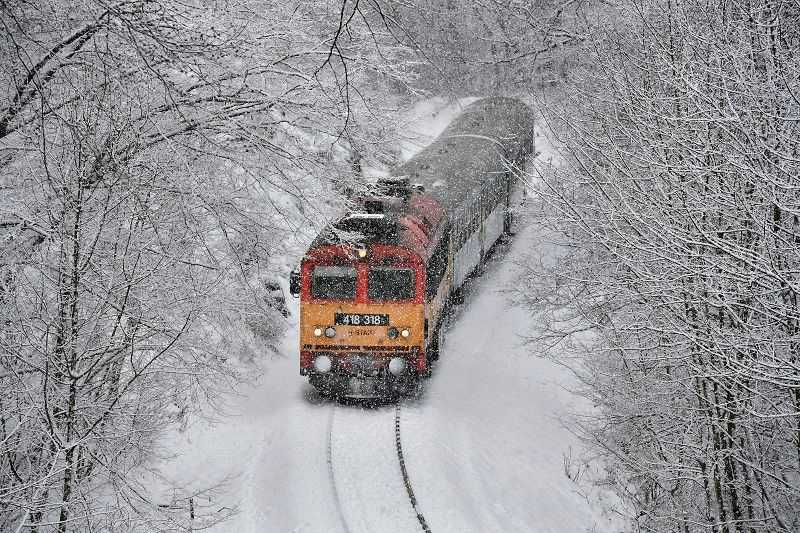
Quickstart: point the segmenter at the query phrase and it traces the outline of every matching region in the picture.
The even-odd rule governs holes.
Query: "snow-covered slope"
[[[513,306],[504,290],[514,280],[514,263],[537,243],[533,231],[522,230],[510,244],[501,245],[480,274],[469,283],[464,304],[456,308],[446,334],[441,359],[420,397],[403,401],[400,413],[402,445],[411,484],[431,532],[555,532],[616,531],[614,524],[582,496],[580,488],[565,473],[565,457],[578,457],[581,443],[561,425],[571,408],[584,409],[567,390],[574,384],[571,373],[553,363],[529,356],[521,342],[529,317],[524,310]],[[213,426],[192,426],[176,445],[183,454],[173,464],[172,474],[192,485],[225,481],[224,489],[204,501],[206,506],[238,507],[238,515],[213,530],[234,532],[383,533],[423,531],[409,501],[395,450],[395,406],[368,407],[337,404],[320,399],[298,374],[296,328],[292,329],[257,384],[237,397],[223,421]],[[407,156],[424,143],[425,134],[435,135],[459,109],[436,99],[418,106],[414,129],[422,134],[405,146]]]

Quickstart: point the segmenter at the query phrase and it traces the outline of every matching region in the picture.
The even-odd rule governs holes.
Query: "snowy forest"
[[[508,282],[513,299],[525,312],[525,354],[568,368],[590,409],[569,422],[595,469],[590,483],[615,495],[604,500],[620,520],[614,531],[673,533],[800,533],[800,3],[769,0],[538,0],[287,0],[279,3],[249,0],[82,0],[0,0],[0,531],[20,533],[192,531],[225,524],[237,511],[209,505],[220,486],[182,487],[159,467],[177,453],[163,442],[201,418],[225,418],[226,405],[240,388],[274,367],[281,339],[293,325],[278,295],[306,245],[372,173],[397,165],[405,111],[422,99],[500,95],[520,97],[535,109],[538,130],[557,156],[527,168],[528,202],[522,218],[541,242]],[[541,531],[528,522],[519,531]]]

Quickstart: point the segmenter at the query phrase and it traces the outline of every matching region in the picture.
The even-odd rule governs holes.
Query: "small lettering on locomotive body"
[[[374,330],[357,329],[355,330],[351,330],[350,332],[350,336],[371,336],[375,334]]]

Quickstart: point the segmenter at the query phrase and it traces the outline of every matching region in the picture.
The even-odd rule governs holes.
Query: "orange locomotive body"
[[[392,177],[377,181],[375,196],[361,200],[360,212],[352,213],[335,222],[314,240],[301,262],[300,269],[292,273],[290,292],[300,298],[300,371],[323,393],[359,397],[392,396],[412,390],[420,377],[428,374],[442,341],[443,320],[450,295],[463,284],[503,233],[510,233],[514,206],[523,198],[518,177],[533,146],[533,114],[525,104],[512,98],[492,97],[468,105],[432,144],[394,171]]]
[[[440,256],[435,258],[436,245],[446,233],[444,211],[433,198],[401,181],[392,181],[393,197],[365,200],[372,212],[351,214],[334,224],[330,231],[318,237],[305,255],[299,272],[300,318],[300,365],[302,374],[308,375],[313,385],[324,392],[354,396],[386,396],[405,392],[414,386],[417,377],[428,372],[432,351],[437,348],[428,335],[431,316],[443,302],[425,289],[431,283],[428,274],[438,275],[440,285],[446,284],[447,251],[439,250]],[[357,241],[345,241],[342,234],[357,234]],[[428,267],[439,264],[440,273]]]

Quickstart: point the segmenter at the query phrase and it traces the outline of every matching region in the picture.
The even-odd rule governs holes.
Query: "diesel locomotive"
[[[375,184],[373,193],[357,200],[359,208],[331,224],[313,241],[290,280],[290,292],[300,298],[300,373],[325,394],[358,397],[390,397],[413,390],[419,378],[430,374],[432,362],[438,358],[449,301],[503,233],[510,232],[514,209],[524,194],[519,178],[527,155],[533,151],[533,115],[529,107],[517,99],[492,96],[472,103],[427,147]]]

